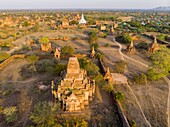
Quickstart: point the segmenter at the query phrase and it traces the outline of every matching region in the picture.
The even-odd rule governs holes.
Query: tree
[[[78,25],[78,21],[74,20],[73,19],[70,23],[70,25]]]
[[[0,52],[0,62],[1,62],[9,58],[10,56],[11,55],[5,52]]]
[[[124,34],[122,37],[122,40],[126,43],[130,43],[132,41],[132,37],[128,34]]]
[[[27,27],[29,26],[29,24],[27,20],[24,21],[24,26]]]
[[[92,43],[90,47],[92,50],[93,46],[95,50],[98,50],[99,45],[98,45],[97,41],[96,43]]]
[[[5,115],[5,120],[8,122],[6,123],[11,123],[16,121],[17,119],[17,111],[16,107],[8,107],[3,110],[3,114]]]
[[[145,85],[146,85],[147,81],[147,76],[143,73],[139,74],[134,75],[134,81],[136,84]]]
[[[46,102],[40,102],[35,105],[32,112],[31,113],[29,119],[30,117],[30,120],[36,124],[41,127],[54,127],[58,125],[56,121],[56,118],[55,117],[59,110],[57,103],[56,105],[49,104],[51,103],[44,101]]]
[[[28,63],[32,64],[32,67],[33,71],[36,71],[35,64],[38,60],[40,58],[34,54],[27,57],[27,59]]]
[[[72,55],[75,51],[73,47],[71,46],[64,46],[63,48],[62,46],[61,52],[65,55]]]
[[[122,60],[118,62],[115,64],[115,69],[117,73],[122,73],[123,74],[127,63],[124,61]]]
[[[116,92],[115,94],[116,100],[121,101],[123,101],[124,97],[124,94],[120,92]]]
[[[49,38],[47,37],[43,37],[38,41],[41,43],[45,45],[49,43]]]
[[[93,43],[97,41],[98,37],[97,36],[97,32],[93,31],[92,31],[89,36],[89,43]]]
[[[161,46],[160,50],[159,52],[155,52],[155,53],[151,55],[150,60],[151,58],[151,65],[150,65],[148,70],[147,73],[147,77],[152,80],[157,80],[168,75],[170,70],[170,49],[169,49],[165,46]]]
[[[79,61],[81,68],[85,69],[86,70],[88,75],[91,76],[95,77],[96,76],[99,74],[99,70],[98,66],[97,66],[89,60],[87,59],[79,59]]]

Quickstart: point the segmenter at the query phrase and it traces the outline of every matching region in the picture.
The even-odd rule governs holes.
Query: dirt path
[[[119,49],[118,50],[121,56],[122,60],[125,60],[124,57],[133,61],[142,65],[146,67],[148,67],[148,65],[141,63],[141,62],[129,57],[129,56],[124,55],[121,50],[122,50],[122,45],[115,41],[115,37],[113,40],[119,47]],[[144,117],[145,120],[149,127],[151,127],[151,125],[149,121],[147,119],[144,113],[138,100],[132,89],[128,83],[127,85],[129,89],[132,93],[135,99],[138,106],[139,107],[143,117]]]
[[[122,56],[123,57],[124,57],[133,61],[147,68],[148,68],[148,65],[145,64],[141,62],[129,57],[129,56],[126,55],[121,52],[122,48],[122,45],[120,44],[116,41],[115,42],[115,38],[113,38],[113,40],[119,47],[119,52]],[[168,83],[169,87],[168,99],[167,102],[168,102],[167,105],[167,109],[168,121],[167,119],[168,123],[168,127],[170,127],[170,80],[166,77],[164,77],[164,80]],[[146,118],[140,105],[138,101],[137,102],[138,104],[143,115],[143,116],[150,127],[151,127],[151,125],[147,119]],[[131,90],[134,95],[136,99],[137,101],[137,99],[130,86],[128,84],[129,89],[131,89]],[[123,58],[122,58],[123,60],[125,59]]]

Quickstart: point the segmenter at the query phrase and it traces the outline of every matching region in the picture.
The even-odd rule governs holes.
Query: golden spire
[[[154,37],[154,43],[157,43],[156,34]]]
[[[133,40],[131,40],[130,47],[134,47]]]

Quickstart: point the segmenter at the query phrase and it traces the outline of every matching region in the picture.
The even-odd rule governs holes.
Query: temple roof
[[[67,72],[68,74],[71,73],[71,74],[74,73],[80,73],[80,67],[77,57],[70,57],[69,60],[67,68]]]

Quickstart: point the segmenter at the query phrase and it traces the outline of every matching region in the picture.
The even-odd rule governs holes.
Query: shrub
[[[27,59],[28,63],[33,65],[32,66],[33,71],[36,71],[35,64],[38,60],[40,58],[34,54],[27,57]]]
[[[148,48],[148,44],[144,42],[140,42],[142,43],[138,43],[137,46],[138,48],[147,50]]]
[[[121,101],[125,100],[124,99],[124,94],[120,92],[116,92],[115,94],[116,100]]]
[[[89,76],[93,76],[93,77],[99,74],[99,70],[98,66],[97,66],[89,60],[87,59],[79,59],[80,64],[81,68],[85,69],[87,72],[87,73]]]
[[[31,113],[29,119],[30,117],[30,120],[39,126],[44,127],[50,126],[51,127],[55,127],[56,123],[55,122],[55,115],[57,114],[58,110],[58,105],[54,105],[54,106],[48,102],[44,101],[46,102],[40,102],[35,105],[32,112]]]
[[[115,69],[117,73],[122,73],[123,74],[127,63],[124,61],[122,60],[118,62],[115,64]]]
[[[97,44],[99,43],[92,43],[90,47],[92,49],[94,46],[95,51],[98,50],[99,45]]]
[[[110,47],[110,44],[108,43],[104,45],[106,46],[104,47]]]
[[[89,38],[89,43],[93,43],[97,41],[98,37],[97,36],[97,32],[94,31],[90,33]]]
[[[65,55],[72,55],[75,51],[73,47],[71,46],[64,46],[63,48],[62,46],[61,52]]]
[[[11,123],[16,121],[17,119],[17,111],[16,107],[8,107],[3,110],[3,114],[5,115],[5,119],[7,123]]]
[[[111,93],[114,89],[114,87],[112,83],[108,83],[110,84],[106,83],[103,85],[103,89],[108,92]]]
[[[5,52],[0,52],[0,62],[1,62],[9,58],[10,56],[11,55]]]
[[[142,84],[146,85],[147,81],[147,76],[143,73],[139,74],[134,75],[134,82],[137,84],[143,85]]]
[[[43,44],[44,44],[44,45],[49,43],[49,38],[47,37],[43,37],[38,41]]]

